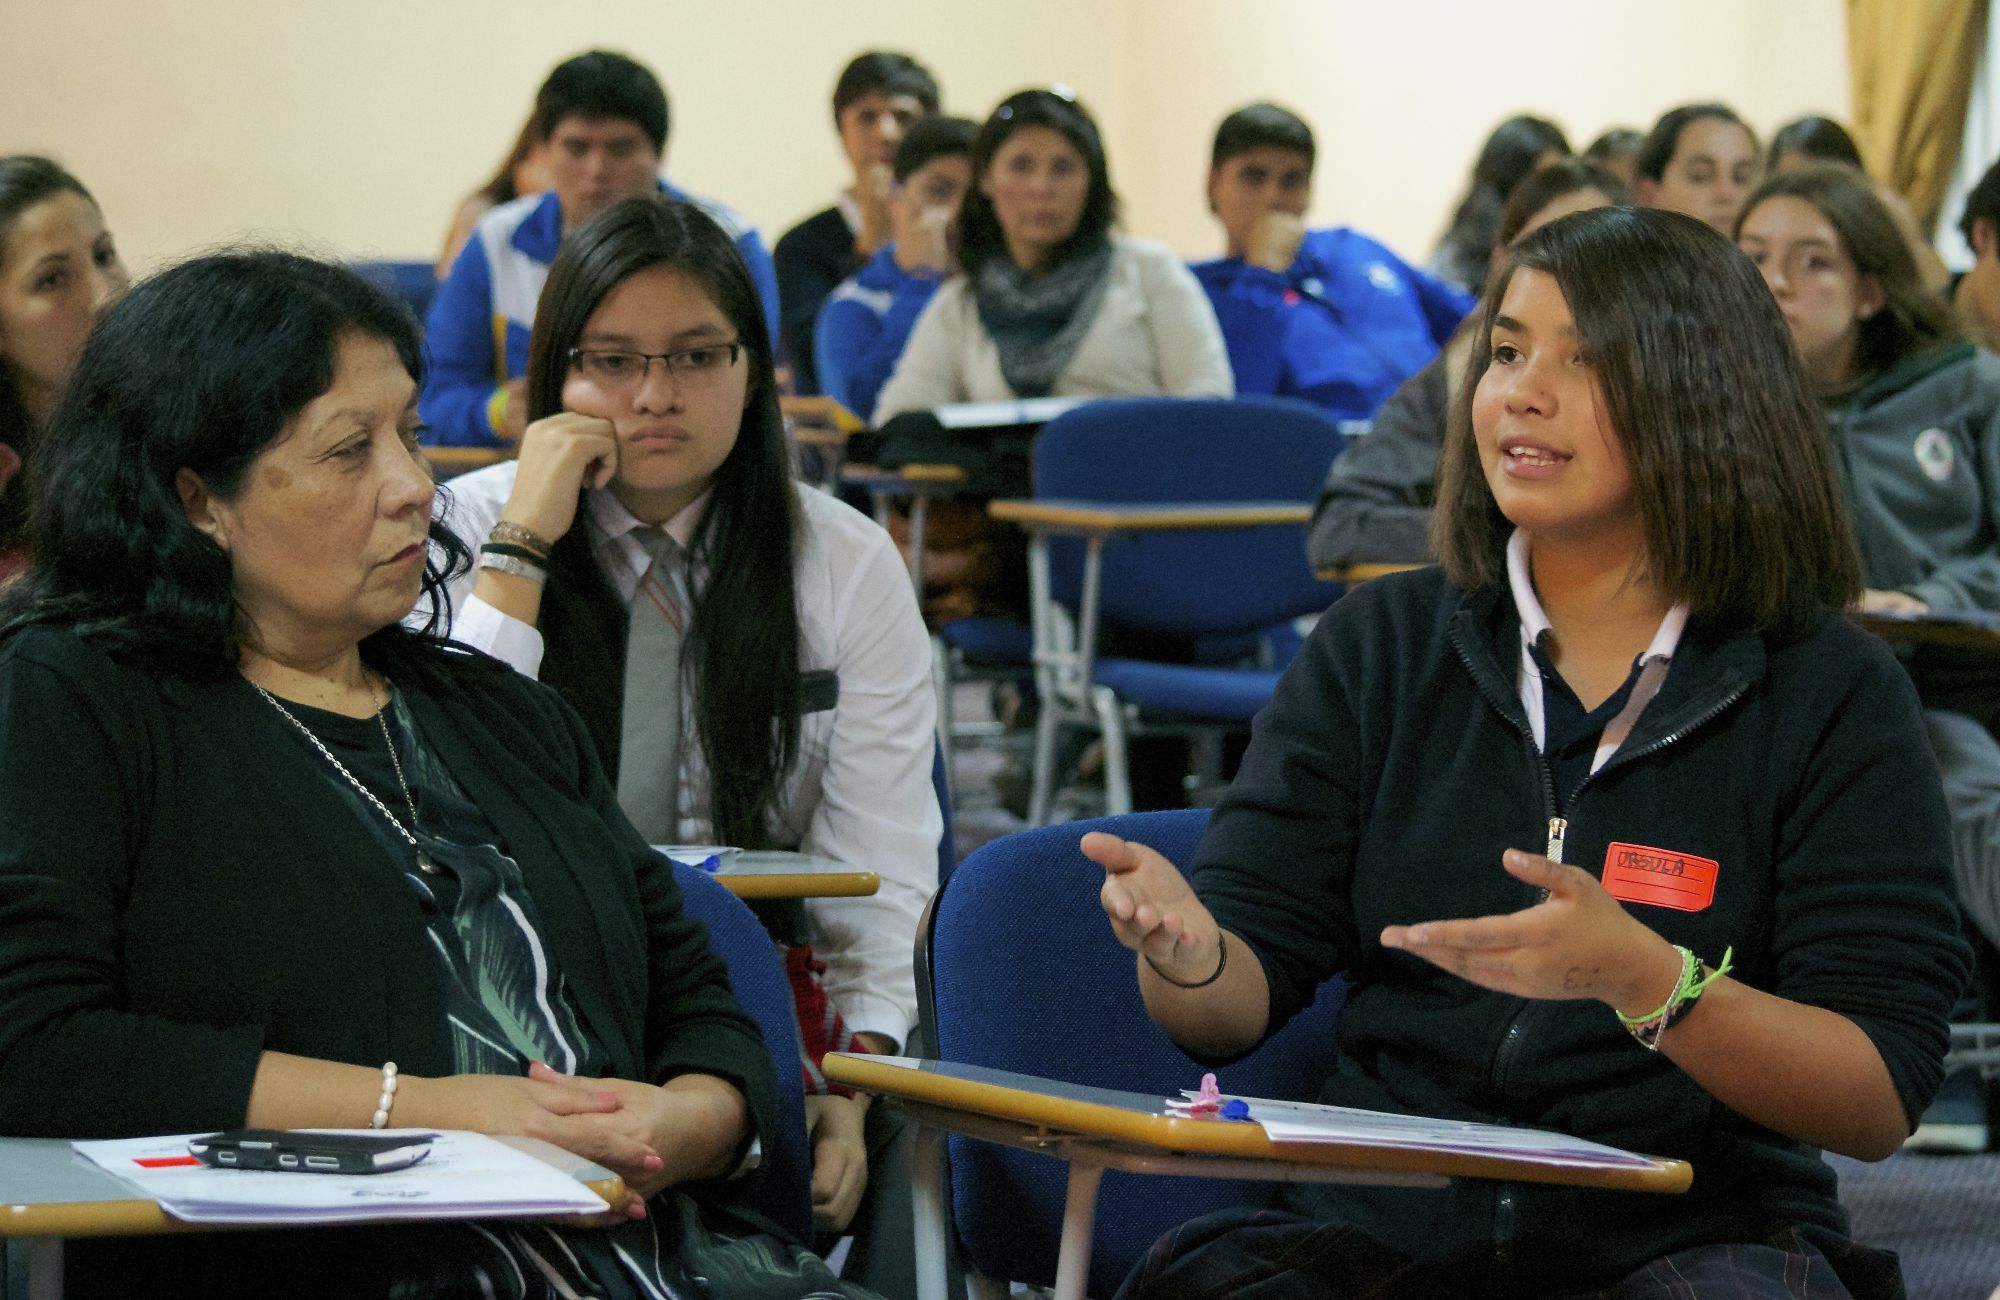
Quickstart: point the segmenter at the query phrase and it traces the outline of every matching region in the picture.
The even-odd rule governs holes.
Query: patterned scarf
[[[1105,290],[1114,247],[1109,236],[1103,236],[1043,273],[1031,276],[1002,251],[986,258],[974,277],[973,288],[981,322],[997,346],[1003,376],[1012,390],[1022,398],[1049,396],[1094,318]]]

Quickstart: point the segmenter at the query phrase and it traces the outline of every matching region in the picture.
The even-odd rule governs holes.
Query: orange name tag
[[[1719,864],[1714,860],[1636,844],[1613,843],[1608,846],[1601,882],[1612,896],[1624,902],[1645,904],[1693,912],[1708,908],[1713,900]]]

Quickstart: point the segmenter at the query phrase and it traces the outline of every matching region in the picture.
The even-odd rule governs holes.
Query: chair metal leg
[[[64,1270],[64,1243],[61,1238],[37,1238],[27,1239],[28,1269],[27,1300],[62,1300],[65,1291]]]
[[[1060,1249],[1053,1300],[1084,1300],[1092,1248],[1097,1194],[1104,1171],[1102,1166],[1072,1163],[1069,1172]]]
[[[1132,812],[1132,797],[1127,739],[1121,703],[1109,688],[1100,686],[1091,691],[1092,705],[1097,716],[1105,754],[1105,810],[1107,815],[1120,815]]]
[[[950,1227],[945,1172],[946,1135],[942,1129],[919,1125],[912,1156],[913,1214],[917,1300],[949,1300]]]
[[[1028,824],[1032,827],[1048,825],[1056,776],[1055,768],[1058,731],[1058,701],[1051,695],[1044,695],[1037,718]]]

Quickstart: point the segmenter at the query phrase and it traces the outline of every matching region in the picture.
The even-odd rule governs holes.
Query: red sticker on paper
[[[1712,905],[1719,866],[1717,861],[1669,850],[1628,843],[1609,844],[1601,879],[1606,891],[1621,901],[1651,905],[1692,912],[1703,910]]]

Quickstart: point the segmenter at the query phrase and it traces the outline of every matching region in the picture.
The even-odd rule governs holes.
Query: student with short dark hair
[[[1833,460],[1783,321],[1749,263],[1710,228],[1674,213],[1602,208],[1554,221],[1513,248],[1497,268],[1446,446],[1435,531],[1444,566],[1370,581],[1330,609],[1282,679],[1186,878],[1154,851],[1100,832],[1081,845],[1107,871],[1101,899],[1157,1024],[1193,1054],[1227,1060],[1273,1034],[1336,971],[1347,976],[1338,1057],[1319,1100],[1373,1110],[1538,1127],[1693,1163],[1685,1195],[1650,1196],[1529,1182],[1457,1179],[1442,1189],[1287,1183],[1286,1212],[1233,1210],[1193,1221],[1163,1240],[1120,1291],[1127,1300],[1226,1293],[1228,1279],[1257,1276],[1259,1296],[1763,1298],[1901,1296],[1895,1256],[1854,1243],[1822,1148],[1869,1160],[1891,1155],[1938,1084],[1948,1039],[1945,1016],[1968,964],[1952,911],[1946,820],[1914,695],[1888,649],[1843,617],[1862,584]],[[1677,864],[1672,891],[1633,858]]]
[[[1826,161],[1847,166],[1865,174],[1866,170],[1859,148],[1848,130],[1832,118],[1814,115],[1797,119],[1781,127],[1772,138],[1767,157],[1767,175],[1775,175]],[[1872,189],[1908,246],[1923,284],[1934,292],[1942,292],[1950,282],[1950,271],[1927,239],[1904,198],[1887,185],[1871,179]]]
[[[1968,246],[1975,252],[1975,263],[1954,288],[1953,301],[1961,318],[1989,350],[2000,344],[2000,161],[1989,168],[1967,196],[1958,226]]]
[[[1474,164],[1466,190],[1427,270],[1453,286],[1477,296],[1483,289],[1492,258],[1500,215],[1517,184],[1539,168],[1571,155],[1567,138],[1555,123],[1533,115],[1519,115],[1503,120],[1488,136]]]
[[[1704,221],[1724,235],[1729,235],[1748,195],[1761,178],[1763,167],[1755,134],[1733,109],[1717,101],[1682,105],[1664,113],[1648,133],[1636,156],[1635,194],[1639,205],[1680,212]]]
[[[821,390],[865,421],[871,419],[879,391],[893,371],[918,317],[944,279],[957,269],[958,212],[971,182],[971,149],[978,125],[964,118],[933,116],[914,125],[898,149],[889,199],[890,222],[896,238],[836,289],[821,309],[815,333],[816,370]]]
[[[1614,126],[1605,130],[1590,142],[1579,156],[1581,160],[1603,168],[1628,188],[1636,181],[1636,156],[1644,142],[1645,134],[1632,127]]]
[[[1118,204],[1097,125],[1073,96],[1059,88],[1022,91],[1003,101],[980,128],[972,149],[973,183],[960,212],[961,273],[946,281],[922,312],[893,374],[877,400],[877,423],[900,413],[953,403],[1047,396],[1228,396],[1232,391],[1227,357],[1213,313],[1189,270],[1162,245],[1113,234]]]
[[[1403,383],[1376,413],[1368,433],[1354,438],[1330,468],[1315,510],[1306,545],[1315,568],[1342,568],[1358,564],[1421,564],[1431,561],[1429,532],[1439,452],[1444,442],[1449,404],[1471,360],[1477,342],[1470,328],[1476,314],[1424,369]],[[1594,207],[1630,205],[1629,192],[1607,171],[1582,161],[1564,160],[1534,171],[1516,187],[1500,217],[1493,256],[1499,259],[1510,244],[1564,215]]]
[[[597,213],[625,198],[656,192],[698,204],[730,234],[756,285],[775,339],[777,300],[776,274],[759,235],[745,218],[717,202],[693,198],[659,177],[669,129],[669,107],[664,89],[648,69],[624,55],[599,50],[573,57],[554,68],[537,95],[531,126],[546,142],[545,157],[552,189],[502,204],[482,218],[439,289],[427,315],[426,342],[431,359],[422,402],[427,441],[433,445],[504,446],[518,440],[526,427],[525,371],[537,297],[563,239]]]
[[[916,124],[939,110],[939,89],[930,71],[907,54],[869,50],[850,61],[839,76],[832,97],[833,120],[854,179],[834,205],[800,222],[779,239],[775,253],[781,307],[780,360],[791,367],[793,391],[806,394],[822,392],[814,352],[814,329],[822,306],[834,289],[863,266],[894,237],[890,195],[894,180],[893,167],[901,141]]]
[[[1314,137],[1305,122],[1280,106],[1260,102],[1228,115],[1215,133],[1207,184],[1209,204],[1225,230],[1226,256],[1193,265],[1223,331],[1238,393],[1294,396],[1313,402],[1338,419],[1366,419],[1406,379],[1430,360],[1474,303],[1472,297],[1407,264],[1381,243],[1348,227],[1305,229],[1315,157]]]

